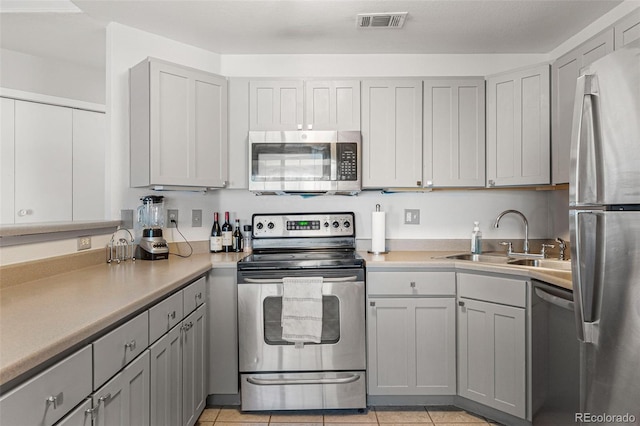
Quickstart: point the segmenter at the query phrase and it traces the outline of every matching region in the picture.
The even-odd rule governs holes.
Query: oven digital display
[[[286,226],[287,230],[320,230],[320,220],[308,220],[292,221],[290,220],[286,222]]]

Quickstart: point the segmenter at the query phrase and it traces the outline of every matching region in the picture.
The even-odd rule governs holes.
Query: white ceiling
[[[473,1],[461,0],[258,0],[142,1],[72,0],[85,13],[1,13],[0,18],[0,47],[46,57],[53,57],[100,67],[105,62],[105,25],[113,21],[222,54],[260,54],[435,53],[547,53],[622,2],[611,0],[559,0],[553,1],[531,0]],[[369,12],[409,12],[403,29],[357,29],[356,14]]]

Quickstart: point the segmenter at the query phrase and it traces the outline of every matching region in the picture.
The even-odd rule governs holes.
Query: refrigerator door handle
[[[595,75],[582,75],[577,79],[572,126],[571,141],[571,164],[569,199],[571,206],[589,205],[598,204],[596,138],[596,118],[594,113],[595,103],[594,99],[598,92],[597,87],[597,81]]]
[[[596,343],[598,339],[597,300],[597,288],[599,288],[598,264],[599,258],[598,246],[599,222],[598,217],[602,212],[586,211],[571,211],[573,219],[570,224],[571,239],[574,243],[575,250],[572,254],[572,277],[574,293],[574,304],[576,319],[577,337],[581,342],[590,343]]]

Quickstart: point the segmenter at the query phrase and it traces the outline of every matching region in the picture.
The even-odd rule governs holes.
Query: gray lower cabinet
[[[367,272],[367,295],[368,395],[456,395],[455,293],[455,272],[415,270],[405,269]]]
[[[91,411],[92,403],[91,399],[87,399],[66,416],[62,420],[55,425],[58,426],[92,426],[92,416],[90,415]]]
[[[151,387],[150,402],[150,420],[152,425],[160,426],[181,424],[182,414],[182,389],[183,383],[182,366],[183,362],[182,347],[182,324],[176,326],[150,347],[150,383]]]
[[[209,275],[207,296],[208,346],[208,394],[216,396],[223,395],[237,395],[239,391],[238,382],[238,330],[236,268],[231,268],[211,269]]]
[[[183,323],[182,348],[182,420],[181,425],[186,426],[193,426],[204,409],[206,404],[207,390],[206,381],[208,360],[206,355],[207,345],[207,336],[206,305],[201,305],[197,310],[184,319]]]
[[[150,365],[149,351],[145,350],[143,354],[128,365],[101,388],[93,394],[93,406],[94,426],[109,426],[113,425],[130,426],[136,426],[149,425],[149,407],[150,385],[149,377]]]
[[[527,282],[508,278],[458,273],[458,395],[520,418],[526,418],[528,393],[527,378],[527,333],[526,320]]]
[[[4,395],[0,399],[0,420],[3,425],[28,425],[49,426],[54,424],[91,393],[91,347],[87,346],[58,363]]]
[[[172,425],[193,426],[204,409],[207,395],[206,382],[207,371],[206,356],[206,305],[199,303],[198,308],[183,319],[167,333],[150,346],[150,424],[155,426]],[[183,294],[186,301],[204,299],[204,285],[205,279],[201,278],[181,292],[175,294],[180,296],[180,305],[182,308]],[[186,307],[191,305],[195,310],[195,304],[185,303],[185,312],[189,313],[193,309]]]
[[[455,374],[455,300],[452,296],[445,298],[369,298],[368,319],[368,394],[373,395],[454,395],[456,391]]]

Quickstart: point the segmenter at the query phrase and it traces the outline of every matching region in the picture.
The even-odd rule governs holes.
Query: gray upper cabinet
[[[360,80],[354,80],[334,81],[310,80],[305,82],[305,107],[304,112],[306,129],[309,125],[315,130],[360,130]]]
[[[640,39],[640,8],[637,8],[631,13],[614,24],[615,40],[615,48],[616,50],[635,40]]]
[[[423,183],[425,187],[485,187],[485,93],[484,78],[472,78],[468,79],[424,79],[423,160]]]
[[[250,106],[250,130],[273,130],[278,131],[295,130],[303,125],[303,82],[299,80],[256,80],[250,82],[250,94],[249,98]]]
[[[250,117],[249,124],[250,130],[281,131],[302,129],[325,130],[360,130],[360,82],[356,80],[335,81],[331,80],[252,80],[250,84]]]
[[[550,74],[548,65],[544,64],[493,76],[487,78],[487,187],[530,185],[542,185],[550,183]]]
[[[131,148],[131,187],[160,186],[201,187],[225,187],[227,180],[227,80],[221,76],[155,59],[150,58],[131,68],[130,81],[131,121],[130,126]]]
[[[552,180],[553,184],[569,183],[570,163],[570,149],[576,81],[580,74],[582,69],[594,61],[613,51],[614,43],[614,32],[612,28],[599,34],[557,59],[552,66]]]
[[[422,187],[422,80],[364,80],[362,84],[362,146],[363,158],[362,163],[363,171],[362,176],[363,188]]]

